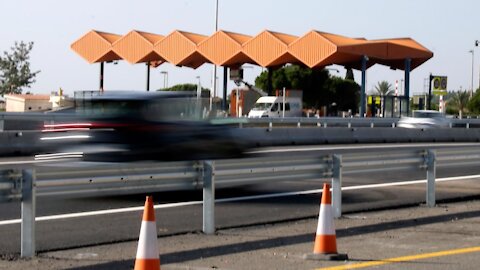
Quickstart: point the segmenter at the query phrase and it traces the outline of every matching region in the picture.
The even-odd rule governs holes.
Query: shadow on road
[[[192,250],[179,251],[170,253],[161,254],[161,264],[179,263],[202,258],[221,256],[243,252],[253,251],[290,245],[300,244],[309,242],[313,243],[315,236],[313,231],[312,233],[289,236],[231,244]],[[437,223],[480,217],[480,210],[476,211],[463,212],[436,216],[386,222],[337,230],[336,233],[338,238],[354,236],[365,234],[394,230]],[[117,261],[99,265],[70,269],[94,269],[98,270],[105,269],[118,269],[133,266],[134,262],[130,260],[128,261]]]

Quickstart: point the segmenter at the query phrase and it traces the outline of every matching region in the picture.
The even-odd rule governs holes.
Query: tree
[[[479,114],[480,114],[480,88],[478,89],[477,89],[475,93],[468,103],[467,106],[468,109],[470,113]]]
[[[346,111],[351,110],[352,114],[355,114],[359,105],[360,99],[360,86],[352,80],[345,80],[339,77],[331,77],[328,82],[328,87],[333,94],[331,103],[335,103],[338,111]]]
[[[450,105],[455,107],[458,111],[459,115],[459,118],[462,118],[470,98],[470,96],[469,92],[465,90],[466,91],[461,91],[453,92],[449,98],[448,101]]]
[[[168,88],[157,89],[157,91],[197,91],[197,86],[199,85],[195,84],[188,83],[186,84],[178,84]],[[210,93],[210,89],[201,87],[201,96],[204,97],[209,97]]]
[[[357,112],[359,87],[353,80],[347,80],[337,77],[332,78],[325,69],[312,69],[296,65],[289,65],[273,71],[272,76],[272,85],[274,89],[296,89],[303,90],[303,101],[305,107],[319,109],[324,106],[328,108],[335,102],[335,110],[350,110],[354,113]],[[267,89],[268,71],[264,71],[255,79],[255,86],[261,89]],[[268,95],[275,95],[273,92]]]
[[[381,81],[377,83],[377,86],[375,86],[375,94],[377,94],[381,96],[386,96],[393,95],[394,91],[391,84],[386,81]]]
[[[22,88],[26,87],[28,88],[36,81],[35,78],[40,71],[31,72],[30,68],[29,55],[33,47],[33,42],[25,43],[23,41],[19,43],[16,41],[10,52],[5,51],[1,57],[0,55],[0,94],[2,95],[10,93],[22,93]]]

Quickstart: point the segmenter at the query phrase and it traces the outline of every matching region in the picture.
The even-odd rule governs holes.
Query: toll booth
[[[237,89],[232,89],[230,97],[230,108],[229,113],[231,117],[237,117],[247,115],[254,105],[257,100],[260,96],[257,92],[250,90],[247,88],[235,88]],[[238,98],[236,97],[238,93]],[[238,105],[237,103],[238,100]]]
[[[390,96],[370,95],[367,99],[367,117],[395,117],[406,116],[408,115],[407,108],[408,97],[404,96]]]

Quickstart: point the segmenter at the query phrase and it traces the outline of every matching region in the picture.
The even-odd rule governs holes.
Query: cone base
[[[313,260],[332,261],[344,261],[348,260],[348,255],[346,254],[342,254],[338,253],[332,254],[312,253],[308,254],[305,254],[303,258],[307,260]]]

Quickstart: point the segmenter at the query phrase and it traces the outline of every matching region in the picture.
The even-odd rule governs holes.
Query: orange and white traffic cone
[[[160,270],[160,263],[158,247],[156,226],[154,210],[153,205],[153,199],[151,196],[147,196],[145,204],[142,222],[140,232],[139,239],[136,256],[135,265],[135,270]]]
[[[339,254],[337,251],[336,239],[336,235],[333,216],[333,210],[331,204],[331,199],[330,186],[325,183],[323,187],[322,197],[320,206],[319,217],[313,253],[306,256],[309,259],[343,260],[349,259],[348,258],[347,254]]]

